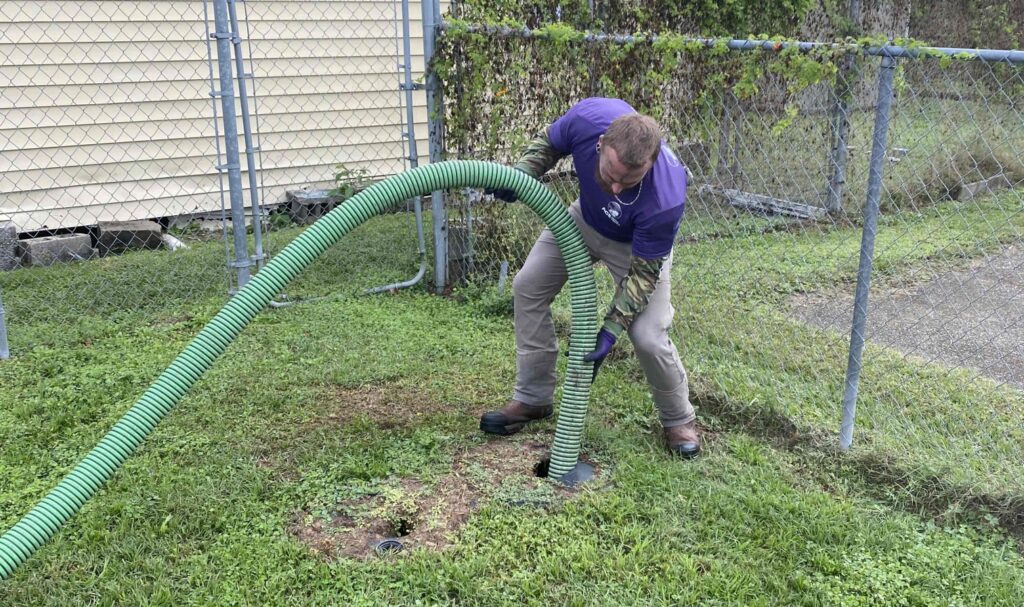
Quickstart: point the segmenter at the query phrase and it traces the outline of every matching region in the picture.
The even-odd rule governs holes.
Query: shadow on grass
[[[1019,547],[1024,554],[1024,495],[1008,492],[978,492],[975,487],[951,482],[941,476],[906,467],[893,456],[855,448],[849,452],[840,452],[835,435],[813,428],[799,425],[786,415],[774,408],[743,406],[713,394],[692,394],[693,402],[716,428],[745,433],[765,441],[773,446],[796,454],[809,464],[807,468],[815,478],[827,487],[836,477],[854,481],[858,489],[871,497],[897,506],[913,514],[925,514],[939,522],[949,523],[959,519],[982,523],[995,524],[1018,541]]]

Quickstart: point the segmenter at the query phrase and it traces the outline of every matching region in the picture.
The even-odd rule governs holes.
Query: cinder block
[[[97,256],[97,251],[92,248],[90,236],[82,234],[69,234],[34,238],[21,241],[22,256],[23,264],[27,266],[48,266],[55,263],[89,259]]]
[[[201,218],[194,221],[193,226],[198,230],[202,232],[213,233],[222,233],[225,229],[225,221],[219,219]],[[226,223],[229,229],[232,224],[229,218]]]
[[[1013,185],[1008,177],[1001,173],[983,180],[963,185],[957,197],[958,201],[969,201],[982,196],[990,195],[1000,190],[1011,188]]]
[[[337,205],[337,200],[329,194],[328,190],[292,190],[286,192],[288,203],[288,213],[292,220],[301,225],[313,223],[325,215]]]
[[[131,249],[155,249],[160,247],[162,242],[162,232],[161,227],[157,222],[141,220],[139,221],[115,222],[100,222],[98,228],[97,248],[101,256],[125,251]]]
[[[20,254],[17,229],[14,223],[9,221],[0,222],[0,271],[6,271],[15,269],[20,266]]]

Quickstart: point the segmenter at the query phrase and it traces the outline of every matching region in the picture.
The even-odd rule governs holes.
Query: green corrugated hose
[[[9,577],[31,554],[50,539],[114,473],[253,318],[299,273],[345,234],[370,218],[405,200],[434,191],[462,187],[506,188],[515,190],[522,201],[535,211],[553,232],[566,261],[571,292],[572,330],[568,369],[562,397],[548,476],[558,479],[572,471],[577,462],[589,396],[592,364],[582,359],[595,345],[597,306],[595,280],[589,257],[579,232],[561,202],[542,184],[520,172],[498,164],[475,161],[447,161],[413,169],[386,179],[352,197],[302,233],[240,290],[193,340],[87,456],[49,494],[0,539],[0,580]]]

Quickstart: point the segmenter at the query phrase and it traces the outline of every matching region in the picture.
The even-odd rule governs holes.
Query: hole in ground
[[[377,544],[375,547],[375,552],[381,556],[386,556],[400,552],[405,549],[403,543],[395,539],[385,539]]]
[[[409,535],[415,528],[415,523],[412,521],[405,518],[401,518],[396,522],[394,530],[394,535],[397,537],[404,537]]]
[[[547,478],[549,473],[550,462],[550,458],[544,458],[534,466],[534,475],[539,478]]]

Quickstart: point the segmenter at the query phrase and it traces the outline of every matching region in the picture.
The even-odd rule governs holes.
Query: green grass
[[[775,410],[804,425],[833,432],[838,421],[849,336],[832,334],[802,325],[788,317],[785,300],[790,294],[824,289],[833,284],[851,284],[855,282],[860,232],[837,229],[825,232],[775,233],[743,240],[722,240],[678,250],[676,262],[678,301],[677,329],[686,340],[695,375],[707,379],[709,392],[725,402],[752,403]],[[857,434],[861,449],[874,455],[887,454],[906,467],[960,486],[965,495],[976,492],[1024,496],[1024,483],[1015,463],[1024,459],[1024,430],[1019,422],[1024,405],[1023,394],[940,366],[915,363],[896,352],[868,344],[859,400]],[[874,285],[899,284],[908,276],[919,276],[923,267],[938,271],[965,265],[973,258],[1019,240],[1024,232],[1024,212],[1015,204],[1017,193],[1013,192],[964,208],[954,205],[934,207],[914,217],[883,221],[877,236]]]
[[[420,551],[385,561],[324,560],[286,532],[297,512],[329,512],[341,499],[403,478],[438,484],[460,451],[488,444],[478,435],[476,415],[507,397],[514,375],[514,341],[506,298],[467,289],[448,300],[429,295],[419,288],[393,295],[360,298],[358,290],[414,274],[416,260],[401,246],[404,217],[374,218],[338,245],[293,290],[300,295],[345,295],[262,313],[104,488],[0,589],[1,605],[445,605],[1020,605],[1024,596],[1024,559],[999,518],[956,511],[977,495],[1024,495],[1019,477],[1021,397],[872,347],[863,382],[856,451],[845,457],[831,453],[845,359],[843,339],[789,321],[782,306],[789,294],[847,283],[855,273],[859,233],[837,228],[818,233],[762,232],[683,245],[676,252],[677,323],[702,420],[712,428],[706,458],[685,464],[664,455],[638,365],[625,344],[595,384],[584,449],[607,468],[608,481],[541,510],[486,499],[446,552]],[[43,297],[53,274],[57,285],[70,284],[69,267],[94,271],[85,264],[33,271],[33,279],[0,284],[22,322],[11,327],[15,358],[0,365],[0,529],[11,526],[77,463],[217,310],[224,298],[215,284],[176,297],[154,290],[129,314],[81,301],[74,320],[31,313],[28,303]],[[974,216],[938,207],[879,236],[879,280],[896,282],[917,264],[963,264],[973,252],[1019,238],[1021,217],[995,201],[974,211],[1005,227],[979,234]],[[408,396],[394,423],[356,414],[347,424],[331,420],[352,407],[340,393],[384,388]],[[103,279],[113,284],[140,280],[148,254],[105,260]],[[957,461],[956,441],[982,441],[991,448]],[[424,402],[435,403],[432,415],[411,416]],[[562,298],[556,304],[558,327],[567,326]],[[212,244],[193,253],[219,260]],[[602,293],[612,287],[602,270]]]

